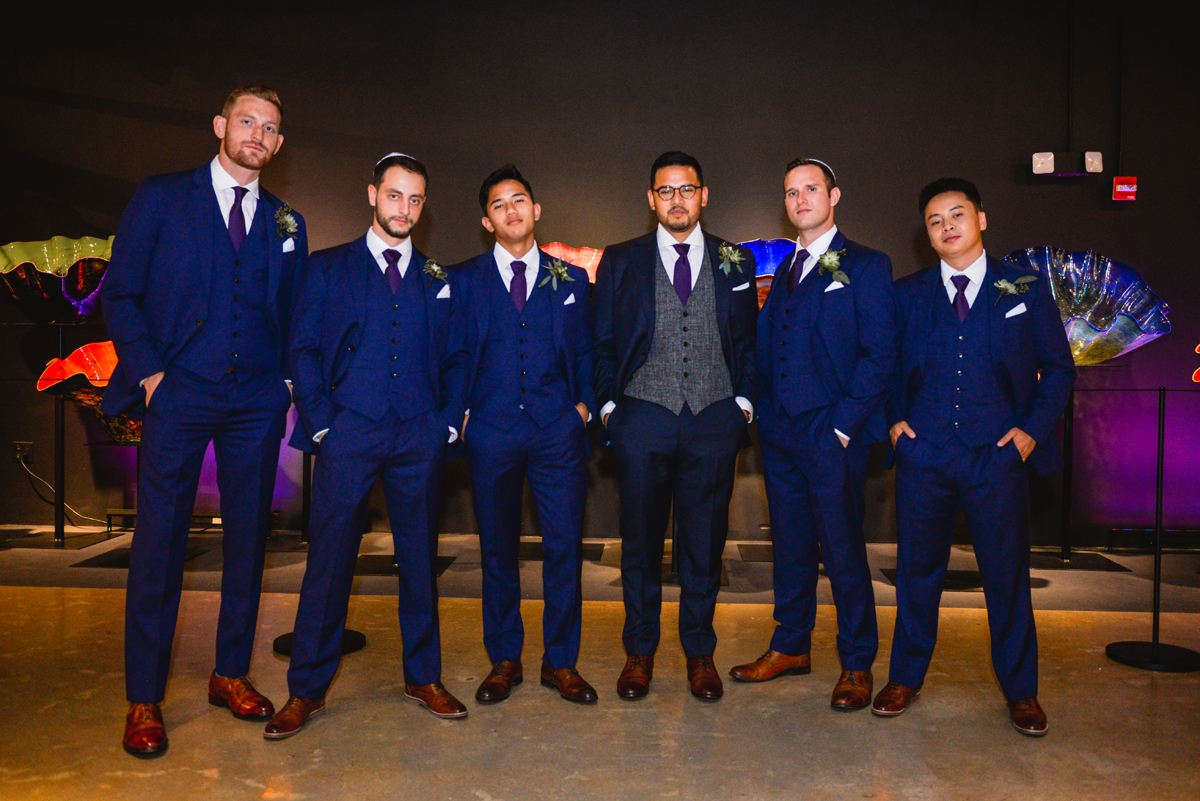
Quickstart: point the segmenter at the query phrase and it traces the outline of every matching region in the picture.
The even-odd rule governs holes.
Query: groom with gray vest
[[[709,198],[699,161],[683,152],[661,154],[652,167],[648,201],[660,224],[653,233],[606,248],[598,269],[595,308],[595,387],[602,418],[616,450],[621,504],[622,575],[626,616],[623,637],[628,659],[618,681],[618,695],[631,700],[647,695],[660,633],[662,561],[667,524],[674,506],[674,556],[680,579],[679,627],[692,694],[708,701],[720,698],[724,690],[711,658],[717,644],[713,621],[738,450],[750,444],[747,428],[757,399],[754,356],[758,307],[753,256],[747,251],[701,231],[699,217]]]

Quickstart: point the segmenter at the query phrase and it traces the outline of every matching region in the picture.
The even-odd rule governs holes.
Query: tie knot
[[[970,280],[968,276],[962,274],[951,276],[951,281],[959,292],[964,292]]]
[[[235,204],[239,204],[243,201],[245,196],[248,192],[247,188],[239,185],[234,187],[233,190],[235,193]]]
[[[383,255],[389,267],[397,267],[400,258],[400,254],[397,250],[391,249],[384,249]]]
[[[686,257],[690,246],[688,244],[680,243],[673,246],[680,258]]]
[[[511,265],[514,275],[521,275],[525,272],[526,265],[523,261],[519,260],[514,260]]]
[[[803,268],[804,264],[810,256],[809,252],[805,249],[802,248],[797,252],[795,260],[796,266]]]

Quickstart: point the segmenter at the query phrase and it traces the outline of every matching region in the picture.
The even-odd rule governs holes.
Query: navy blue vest
[[[545,428],[573,407],[564,366],[554,339],[552,302],[561,302],[560,293],[551,292],[550,285],[534,288],[521,314],[516,309],[498,271],[493,270],[487,284],[491,293],[487,340],[484,345],[470,402],[471,415],[505,430],[510,429],[522,414],[528,414],[539,427]]]
[[[940,291],[934,301],[923,380],[908,416],[908,422],[918,435],[941,447],[956,436],[969,448],[997,442],[1012,425],[1012,408],[996,377],[989,350],[990,311],[987,307],[986,294],[981,291],[964,322],[960,323],[945,293]]]
[[[280,368],[280,360],[272,331],[268,309],[268,252],[274,241],[275,227],[266,216],[266,203],[260,199],[250,228],[240,250],[235,252],[214,193],[210,204],[211,228],[214,245],[214,272],[211,279],[208,315],[202,328],[172,362],[212,382],[218,382],[227,373],[236,371],[277,372]]]
[[[366,318],[363,322],[363,336],[339,389],[338,398],[343,405],[375,421],[381,420],[390,407],[403,421],[437,408],[437,397],[430,381],[429,366],[429,336],[424,284],[426,279],[411,261],[395,296],[373,257],[368,255],[361,268],[370,271],[367,296],[365,302]]]
[[[820,291],[816,289],[818,272],[815,265],[789,298],[786,294],[787,272],[780,276],[784,281],[783,292],[775,300],[771,317],[772,356],[774,363],[768,367],[772,370],[773,396],[776,415],[795,416],[810,410],[830,405],[835,399],[835,391],[824,386],[818,366],[823,361],[824,373],[832,374],[832,367],[815,331],[816,316],[821,302]],[[802,269],[801,265],[793,265],[793,269]]]

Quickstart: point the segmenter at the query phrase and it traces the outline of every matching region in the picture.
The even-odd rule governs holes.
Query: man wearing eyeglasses
[[[660,632],[664,538],[673,507],[675,524],[673,550],[680,583],[679,629],[692,694],[704,700],[720,699],[724,687],[711,659],[717,644],[713,621],[738,450],[750,444],[747,428],[757,401],[755,354],[757,303],[754,259],[748,251],[702,231],[698,221],[709,196],[698,160],[686,153],[668,151],[653,163],[648,201],[659,222],[655,232],[606,248],[598,269],[595,302],[595,388],[603,422],[616,449],[621,506],[622,576],[626,617],[623,636],[627,659],[616,686],[621,698],[636,699],[648,694]]]

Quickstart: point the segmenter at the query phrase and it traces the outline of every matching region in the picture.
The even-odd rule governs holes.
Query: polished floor
[[[578,668],[602,693],[595,705],[573,706],[536,682],[541,600],[524,601],[528,678],[506,702],[483,707],[471,696],[489,666],[482,646],[479,600],[457,589],[479,582],[470,558],[470,538],[448,539],[443,550],[461,550],[441,581],[445,685],[471,709],[467,720],[440,721],[404,701],[394,600],[383,588],[386,577],[359,578],[349,623],[367,635],[369,647],[345,659],[324,713],[291,740],[265,742],[259,724],[239,721],[206,702],[218,595],[206,584],[217,575],[200,554],[190,562],[165,713],[171,741],[169,752],[156,760],[134,760],[119,747],[123,714],[121,569],[70,567],[122,540],[74,552],[0,549],[0,678],[6,714],[0,730],[0,799],[505,799],[1094,799],[1194,799],[1200,796],[1196,741],[1200,740],[1200,674],[1162,674],[1125,667],[1105,659],[1107,642],[1149,638],[1148,556],[1115,557],[1129,573],[1034,572],[1046,582],[1034,591],[1041,649],[1041,699],[1050,719],[1050,734],[1037,740],[1013,731],[988,661],[986,614],[980,593],[949,593],[943,606],[939,646],[922,696],[904,716],[893,719],[831,711],[827,699],[837,676],[833,607],[821,606],[814,642],[812,674],[752,686],[728,681],[724,699],[708,704],[688,695],[675,628],[677,607],[668,602],[651,695],[632,703],[616,697],[622,615],[608,554],[585,567],[589,589],[584,609],[584,643]],[[769,563],[742,562],[733,547],[726,557],[730,578],[714,621],[721,641],[714,659],[721,671],[761,653],[770,636]],[[303,555],[271,554],[253,671],[260,688],[280,704],[286,697],[286,660],[270,652],[271,638],[290,629],[297,601],[291,577]],[[1200,556],[1171,555],[1161,641],[1200,650]],[[880,570],[888,566],[887,545],[872,549],[882,644],[875,677],[885,681],[894,611]],[[1115,596],[1129,596],[1112,611],[1095,608]],[[528,563],[526,589],[537,583],[536,563]]]

